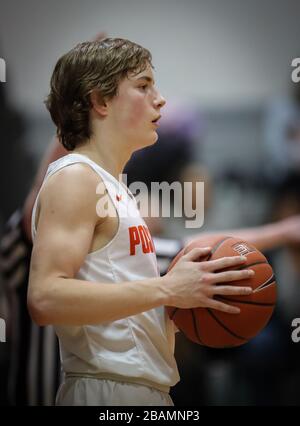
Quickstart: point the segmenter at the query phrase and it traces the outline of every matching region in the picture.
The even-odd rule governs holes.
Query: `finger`
[[[215,286],[211,288],[214,295],[248,295],[252,293],[253,291],[254,290],[250,287],[242,286],[243,287],[229,286]]]
[[[107,38],[107,33],[102,31],[102,32],[97,33],[93,38],[92,41],[100,41],[106,38]]]
[[[254,276],[254,271],[249,269],[245,269],[247,270],[235,271],[231,271],[221,272],[213,274],[214,276],[214,282],[217,283],[235,281],[239,280],[248,279]]]
[[[211,250],[211,247],[206,247],[204,248],[194,248],[187,253],[183,256],[185,260],[190,261],[196,261],[200,258],[209,254]]]
[[[245,256],[233,256],[229,257],[224,257],[219,259],[207,261],[202,263],[202,267],[206,267],[204,268],[209,271],[214,271],[234,266],[245,263],[247,259]]]
[[[239,314],[240,312],[240,308],[218,301],[211,299],[211,300],[207,305],[207,307],[213,309],[227,313],[232,314]]]

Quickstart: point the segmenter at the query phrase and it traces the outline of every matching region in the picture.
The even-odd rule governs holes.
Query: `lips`
[[[152,120],[153,123],[157,123],[158,121],[161,117],[161,115],[157,116],[154,120]]]

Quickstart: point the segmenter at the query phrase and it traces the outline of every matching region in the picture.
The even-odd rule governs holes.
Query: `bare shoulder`
[[[77,164],[63,168],[47,180],[40,196],[40,209],[36,218],[36,231],[32,256],[31,279],[38,287],[46,276],[74,277],[83,263],[85,258],[91,247],[94,233],[98,220],[96,208],[97,199],[96,188],[101,179],[89,166]]]
[[[92,168],[85,164],[81,163],[77,163],[68,166],[58,171],[48,179],[43,188],[40,195],[40,206],[41,210],[47,210],[49,214],[62,214],[68,217],[73,217],[78,213],[82,216],[88,215],[90,218],[92,214],[96,219],[96,204],[99,198],[96,192],[97,187],[101,182],[101,178]]]

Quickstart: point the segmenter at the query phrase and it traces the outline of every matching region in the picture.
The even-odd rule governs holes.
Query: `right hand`
[[[165,276],[167,282],[170,298],[169,306],[173,306],[181,308],[191,308],[202,307],[214,309],[228,313],[237,314],[241,311],[239,308],[221,302],[214,299],[214,296],[221,295],[248,295],[252,293],[252,288],[244,286],[220,285],[220,283],[235,281],[249,278],[254,275],[254,271],[246,269],[240,270],[231,270],[223,272],[216,272],[219,270],[244,264],[246,261],[246,257],[236,256],[220,258],[221,259],[199,262],[198,260],[202,257],[206,256],[210,253],[211,247],[205,248],[194,248],[188,253],[182,256],[175,265]]]

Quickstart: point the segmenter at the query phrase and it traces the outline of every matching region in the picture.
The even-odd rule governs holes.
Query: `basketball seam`
[[[275,278],[274,274],[263,283],[252,292],[258,292],[275,282]]]
[[[195,309],[190,309],[192,314],[194,325],[195,332],[200,343],[203,344],[203,342],[200,337],[199,334],[198,325],[198,321],[196,321],[194,310]]]
[[[212,256],[219,247],[226,241],[231,238],[233,238],[229,236],[227,237],[226,237],[222,240],[216,243],[214,247],[212,248],[210,253],[207,259],[207,261],[211,259]]]
[[[245,304],[249,304],[259,306],[275,306],[276,303],[269,303],[259,302],[249,301],[237,300],[225,297],[219,296],[215,298],[217,299],[215,300],[227,301],[235,303]]]
[[[190,309],[190,312],[191,310],[193,320],[195,333],[199,341],[199,343],[203,344],[203,342],[200,337],[199,334],[198,325],[196,321],[195,314],[193,309]],[[171,316],[172,321],[179,308],[175,308]]]
[[[206,309],[213,319],[230,334],[232,335],[232,336],[244,341],[246,341],[248,340],[244,337],[238,335],[231,330],[225,325],[224,325],[220,319],[216,317],[214,313],[208,308],[206,308]]]

